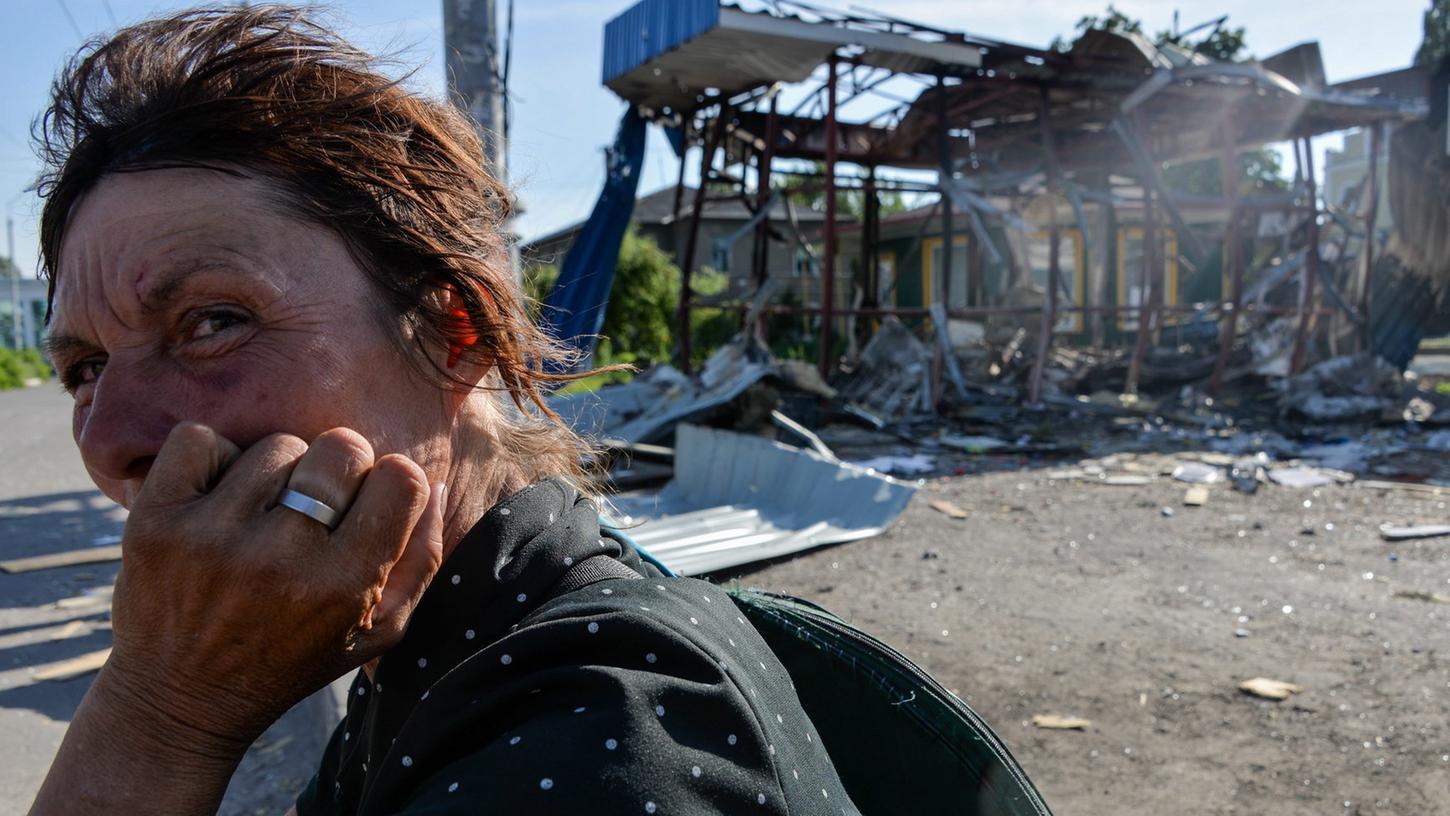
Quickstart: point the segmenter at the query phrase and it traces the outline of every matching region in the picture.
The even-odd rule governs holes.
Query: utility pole
[[[501,78],[501,63],[497,41],[495,0],[442,0],[447,77],[450,96],[455,105],[469,114],[479,128],[489,171],[502,181],[506,181],[505,136],[503,131],[504,105]]]
[[[22,315],[20,307],[19,288],[19,268],[15,261],[13,230],[13,218],[7,207],[6,220],[7,246],[7,261],[9,265],[11,295],[13,338],[15,350],[19,351],[22,347]]]
[[[486,167],[497,180],[508,185],[506,143],[507,131],[505,79],[507,68],[498,46],[495,0],[442,0],[447,79],[450,97],[453,103],[468,114],[477,127],[484,147]],[[517,279],[521,274],[516,242],[509,239],[511,266]]]

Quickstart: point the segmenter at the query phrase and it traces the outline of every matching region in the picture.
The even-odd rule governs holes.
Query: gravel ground
[[[1148,485],[1118,487],[1049,478],[1045,469],[931,480],[897,524],[878,538],[821,550],[741,575],[743,582],[809,597],[903,650],[984,715],[1011,747],[1056,813],[1079,816],[1137,813],[1412,814],[1450,813],[1450,653],[1450,605],[1396,596],[1401,591],[1450,595],[1450,538],[1387,544],[1376,530],[1384,522],[1445,521],[1446,496],[1339,485],[1306,491],[1266,486],[1250,497],[1216,484],[1205,507],[1182,506],[1186,485],[1160,476]],[[1262,701],[1236,690],[1238,682],[1259,676],[1298,683],[1304,691],[1283,702]],[[1045,713],[1085,717],[1093,723],[1085,732],[1036,729],[1030,718]],[[958,521],[928,508],[929,498],[946,498],[970,513]]]

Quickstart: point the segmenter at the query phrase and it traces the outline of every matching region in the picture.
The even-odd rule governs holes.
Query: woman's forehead
[[[205,169],[171,168],[107,175],[82,199],[69,223],[60,255],[56,287],[56,315],[85,301],[100,298],[115,306],[133,303],[138,307],[173,293],[200,270],[225,271],[237,274],[239,282],[260,283],[281,291],[322,277],[330,286],[348,285],[338,267],[351,266],[351,258],[339,236],[285,212],[273,187],[263,180],[233,176]]]

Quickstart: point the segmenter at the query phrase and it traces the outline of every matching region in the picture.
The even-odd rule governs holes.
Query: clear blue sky
[[[528,239],[588,215],[604,175],[600,148],[609,143],[624,104],[599,84],[603,23],[633,4],[633,0],[517,0],[513,68],[513,120],[510,150],[511,175],[526,208],[518,229]],[[26,273],[35,269],[37,200],[26,191],[38,169],[27,140],[32,120],[44,106],[48,85],[56,69],[83,39],[115,27],[150,15],[194,4],[149,0],[4,0],[5,21],[0,26],[0,197],[15,220],[16,260]],[[1118,8],[1144,20],[1149,31],[1170,28],[1175,8],[1184,27],[1227,13],[1231,24],[1247,27],[1249,51],[1262,56],[1306,40],[1319,39],[1331,81],[1407,66],[1420,39],[1421,16],[1428,0],[1187,0],[1177,4],[1163,0],[1117,0]],[[1057,34],[1070,32],[1081,15],[1102,12],[1107,0],[834,0],[838,7],[859,4],[897,16],[984,36],[1043,46]],[[421,66],[414,85],[427,92],[440,94],[444,83],[440,0],[337,0],[330,5],[346,33],[362,47],[399,53],[405,62]],[[661,136],[651,135],[641,189],[646,192],[673,182],[676,166]]]

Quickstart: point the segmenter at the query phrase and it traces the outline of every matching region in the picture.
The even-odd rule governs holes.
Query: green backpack
[[[956,816],[1051,816],[1048,807],[1002,741],[975,711],[898,651],[809,601],[754,589],[732,588],[730,594],[790,674],[801,702],[816,727],[851,798],[865,816],[952,814]],[[911,780],[909,789],[899,780]]]

